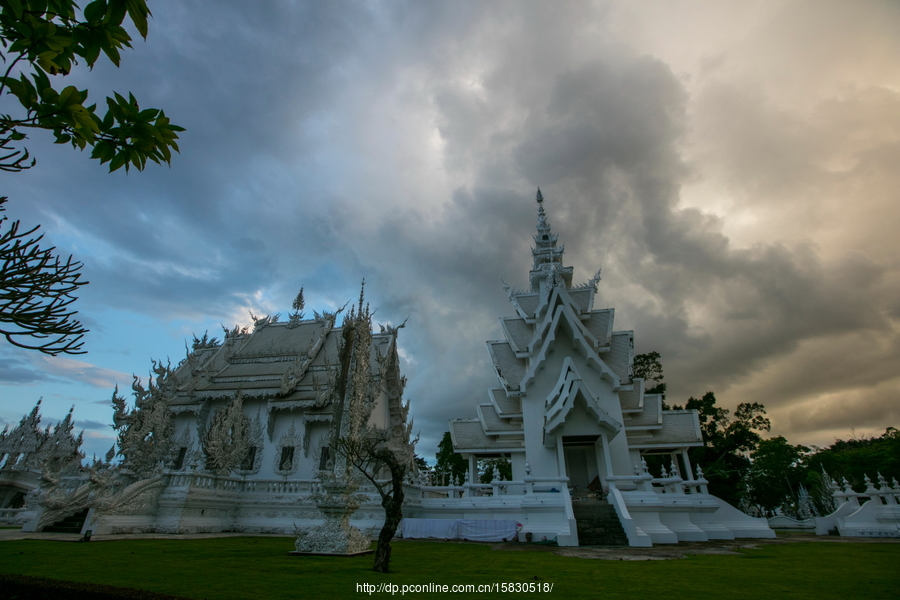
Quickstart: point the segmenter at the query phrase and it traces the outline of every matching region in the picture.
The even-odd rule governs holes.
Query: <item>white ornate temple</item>
[[[51,431],[38,428],[38,408],[15,429],[0,434],[0,517],[25,524],[24,530],[108,533],[147,532],[221,532],[298,533],[297,550],[354,553],[380,528],[385,516],[375,489],[350,485],[350,469],[335,452],[341,441],[377,428],[412,457],[407,405],[401,401],[405,381],[399,370],[396,327],[372,332],[369,312],[362,300],[336,325],[337,312],[303,319],[302,289],[287,322],[271,316],[255,320],[253,328],[229,330],[222,342],[203,336],[174,369],[156,363],[147,389],[135,378],[131,408],[116,390],[112,400],[118,443],[106,458],[83,469],[70,417]],[[740,537],[774,537],[766,521],[748,516],[709,493],[700,468],[689,463],[687,449],[703,443],[695,410],[663,410],[660,395],[644,393],[644,380],[632,376],[633,332],[614,330],[614,309],[594,309],[599,275],[580,285],[573,285],[573,269],[563,264],[564,249],[552,231],[538,191],[538,220],[528,290],[506,289],[516,314],[500,320],[504,338],[486,343],[498,383],[474,409],[476,416],[449,422],[454,449],[470,462],[466,478],[446,485],[432,485],[424,477],[411,478],[405,488],[403,536],[532,541],[555,540],[561,545],[626,544],[634,546]],[[847,501],[827,527],[852,532],[853,515],[865,513],[868,524],[900,522],[899,493],[887,491],[857,512]],[[478,482],[479,460],[507,458],[512,466],[512,478]],[[364,533],[339,549],[334,534],[352,524]],[[663,468],[650,474],[645,458],[650,460]]]
[[[469,481],[475,481],[478,459],[505,457],[512,462],[512,482],[496,482],[486,491],[491,501],[480,501],[477,487],[457,503],[462,518],[504,518],[523,523],[519,537],[557,539],[562,546],[614,541],[617,528],[633,546],[747,536],[774,536],[764,520],[749,517],[707,493],[704,479],[695,477],[688,458],[687,448],[703,444],[697,413],[692,410],[662,410],[662,396],[644,393],[644,380],[632,378],[633,331],[614,331],[614,308],[594,309],[599,273],[585,283],[573,286],[573,269],[563,264],[564,248],[551,228],[538,190],[538,218],[527,290],[505,289],[517,314],[500,319],[504,339],[486,342],[498,385],[488,391],[488,401],[476,406],[477,418],[451,420],[450,428],[454,449],[469,460]],[[643,454],[662,454],[671,458],[658,478],[648,474]]]
[[[408,405],[400,403],[405,380],[400,374],[396,344],[397,328],[383,327],[379,333],[371,333],[368,306],[359,305],[353,308],[339,327],[335,323],[337,314],[323,313],[305,321],[297,306],[289,321],[279,322],[277,316],[256,319],[253,329],[227,331],[224,341],[196,339],[186,358],[173,369],[154,362],[154,376],[146,390],[135,376],[131,409],[116,390],[112,399],[118,442],[105,461],[97,461],[83,473],[78,462],[51,474],[35,461],[39,448],[24,448],[4,464],[6,488],[28,494],[19,520],[26,520],[25,530],[38,531],[67,526],[62,522],[76,513],[78,531],[101,533],[156,532],[180,533],[234,531],[285,533],[305,531],[323,522],[315,500],[321,494],[319,473],[335,468],[334,441],[363,426],[386,430],[402,444],[408,437]],[[379,530],[384,515],[378,497],[363,501],[352,522],[366,533]],[[44,485],[17,485],[11,474],[20,471],[19,480],[35,482],[43,476]],[[116,452],[122,457],[121,464],[111,463]]]

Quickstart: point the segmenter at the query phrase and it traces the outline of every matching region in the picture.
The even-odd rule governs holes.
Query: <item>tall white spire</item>
[[[537,232],[534,237],[535,245],[532,249],[533,263],[530,278],[532,291],[539,291],[543,288],[561,285],[568,287],[571,283],[572,269],[563,267],[562,258],[564,251],[564,246],[557,246],[558,236],[553,233],[545,212],[543,196],[539,188],[536,195],[536,201],[538,205],[538,213]]]

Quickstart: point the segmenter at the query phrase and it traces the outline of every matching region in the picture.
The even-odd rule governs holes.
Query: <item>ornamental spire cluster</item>
[[[545,212],[543,196],[539,188],[536,195],[536,201],[538,205],[538,213],[537,232],[534,236],[535,245],[532,249],[533,264],[530,276],[532,291],[538,291],[542,289],[542,282],[545,282],[543,287],[553,287],[557,285],[569,286],[571,282],[571,268],[564,268],[562,262],[564,246],[557,246],[558,236],[553,233]]]
[[[535,251],[555,247],[559,236],[552,233],[551,226],[547,220],[543,202],[543,195],[538,187],[536,197],[536,201],[538,205],[538,214],[537,233],[534,237],[536,245]]]

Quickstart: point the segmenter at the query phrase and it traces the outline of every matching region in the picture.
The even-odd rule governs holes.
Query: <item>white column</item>
[[[556,441],[557,446],[558,474],[559,477],[566,477],[568,476],[565,463],[565,459],[563,443],[561,436],[557,436]]]
[[[688,452],[688,448],[682,448],[680,451],[682,455],[684,467],[685,467],[687,475],[684,479],[693,481],[695,479],[689,458]]]
[[[601,431],[600,437],[601,437],[603,455],[606,468],[607,472],[607,476],[614,476],[615,474],[613,471],[608,440],[606,433]]]

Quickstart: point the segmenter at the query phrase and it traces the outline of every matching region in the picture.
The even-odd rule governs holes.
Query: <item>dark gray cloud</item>
[[[271,2],[265,10],[238,0],[155,6],[149,38],[124,55],[122,70],[106,66],[71,77],[98,99],[112,90],[132,90],[145,106],[163,106],[173,121],[188,127],[172,167],[109,175],[85,156],[34,135],[30,147],[40,161],[35,170],[6,178],[12,217],[44,225],[48,241],[84,260],[89,285],[79,303],[93,336],[87,360],[39,370],[8,360],[0,365],[0,379],[8,385],[66,379],[110,386],[124,371],[146,372],[144,337],[107,317],[107,311],[131,311],[169,331],[248,319],[245,311],[286,313],[300,284],[305,287],[308,310],[333,309],[356,297],[362,278],[379,321],[409,322],[400,339],[424,456],[433,453],[448,418],[474,415],[474,403],[493,382],[483,341],[500,336],[496,318],[512,312],[499,281],[526,285],[537,186],[544,190],[550,219],[581,282],[603,267],[598,303],[616,307],[617,326],[635,330],[637,351],[661,351],[673,402],[713,389],[726,406],[762,400],[775,416],[776,431],[808,443],[841,427],[885,425],[896,420],[900,272],[896,239],[900,98],[888,59],[896,8],[872,5],[882,20],[856,15],[837,4],[777,4],[750,14],[716,4],[676,11],[681,29],[671,26],[668,9],[599,3],[430,3]],[[824,62],[817,46],[839,27],[841,64]],[[840,393],[859,406],[872,394],[866,410],[839,409]],[[859,59],[861,71],[840,66]],[[99,424],[105,414],[81,416]]]
[[[35,365],[30,361],[15,355],[8,354],[4,356],[0,356],[0,382],[9,385],[24,385],[42,382],[58,382],[62,380],[42,370],[39,365]],[[13,351],[17,354],[21,355],[21,352]]]

